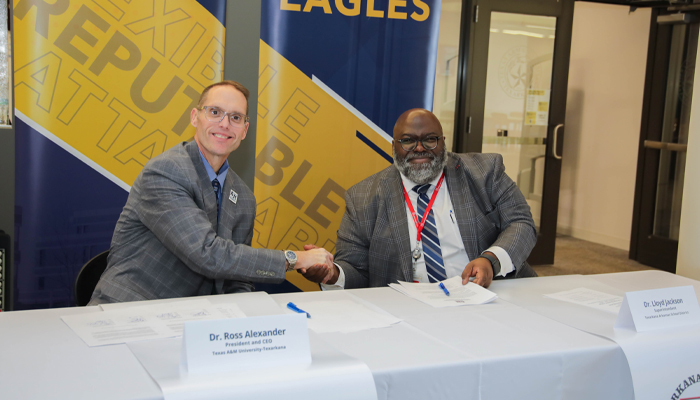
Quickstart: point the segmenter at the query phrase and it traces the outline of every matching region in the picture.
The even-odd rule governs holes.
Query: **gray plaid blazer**
[[[224,183],[220,218],[217,230],[217,201],[196,143],[192,141],[178,145],[149,161],[135,181],[114,231],[107,267],[94,291],[90,304],[157,299],[249,291],[253,290],[252,282],[281,283],[285,277],[285,258],[282,251],[251,248],[256,205],[253,193],[233,171],[229,169]],[[238,194],[236,204],[229,199],[232,190]]]
[[[536,231],[527,202],[515,184],[506,174],[501,155],[472,153],[460,154],[447,153],[448,161],[445,171],[445,182],[450,194],[465,250],[471,260],[477,258],[483,251],[492,246],[498,246],[507,251],[516,267],[507,278],[537,276],[526,260],[536,241]],[[411,241],[409,235],[406,210],[400,174],[393,165],[355,185],[348,190],[345,197],[346,209],[338,232],[335,261],[344,271],[346,279],[345,288],[380,287],[399,280],[412,281]]]

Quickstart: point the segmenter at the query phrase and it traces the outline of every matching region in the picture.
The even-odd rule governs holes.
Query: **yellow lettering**
[[[329,0],[307,0],[307,1],[303,10],[304,12],[308,12],[314,7],[322,7],[324,11],[325,14],[330,14],[332,13],[330,5],[328,1]]]
[[[145,90],[148,83],[155,74],[160,65],[158,61],[153,58],[151,58],[133,82],[130,90],[131,98],[135,105],[145,112],[153,113],[157,113],[165,109],[184,82],[180,77],[174,76],[155,101],[151,101],[145,100],[144,92],[150,95],[157,92],[153,88]]]
[[[305,244],[315,244],[318,240],[318,233],[310,224],[298,217],[283,237],[275,248],[280,249],[292,249],[301,250]]]
[[[428,18],[430,14],[430,10],[428,5],[422,1],[420,0],[413,0],[414,5],[421,9],[423,12],[422,14],[418,14],[415,12],[411,13],[411,18],[415,20],[420,22],[424,21]]]
[[[141,53],[138,47],[124,35],[116,31],[88,69],[96,75],[100,75],[107,64],[111,64],[121,70],[128,71],[135,69],[138,65],[141,59]],[[124,49],[128,55],[126,58],[122,58],[117,55],[120,49]],[[121,53],[124,54],[123,50]]]
[[[281,111],[270,124],[276,128],[295,143],[299,138],[304,128],[308,123],[310,119],[308,111],[315,114],[320,105],[299,89],[296,89]]]
[[[206,30],[200,23],[196,22],[183,41],[179,45],[177,49],[170,59],[171,62],[178,67],[181,67],[186,58],[187,58],[195,47],[197,43],[204,34]]]
[[[54,44],[65,52],[79,63],[83,64],[87,61],[88,57],[70,42],[75,37],[79,37],[92,48],[97,44],[98,39],[83,28],[86,21],[89,21],[104,33],[109,29],[110,24],[83,4],[55,41]]]
[[[77,70],[74,69],[69,76],[70,80],[76,83],[78,87],[58,116],[58,120],[59,120],[68,126],[74,117],[87,101],[88,97],[92,96],[96,98],[101,102],[106,98],[107,92],[100,87]]]
[[[257,212],[255,220],[253,239],[253,243],[256,243],[263,248],[268,248],[269,241],[271,236],[279,204],[274,198],[270,197],[265,200],[257,204]]]
[[[256,157],[255,177],[263,183],[269,186],[274,186],[280,183],[284,176],[283,169],[292,164],[294,157],[292,150],[280,140],[273,136]],[[276,158],[272,156],[277,152],[281,154],[281,158]],[[264,168],[272,173],[267,173],[262,169]],[[265,168],[266,165],[270,168]]]
[[[265,106],[260,99],[261,99],[263,93],[267,87],[277,73],[277,71],[269,65],[266,65],[263,70],[259,75],[259,81],[258,86],[259,90],[258,97],[258,116],[264,119],[267,115],[269,111],[268,107]]]
[[[20,0],[14,7],[14,16],[20,20],[24,19],[24,18],[33,7],[37,8],[35,31],[48,40],[49,35],[49,20],[51,15],[61,15],[70,7],[70,0],[56,0],[52,5],[42,0]]]
[[[295,195],[294,192],[303,180],[312,166],[312,164],[305,160],[304,160],[300,166],[279,195],[286,200],[291,204],[298,209],[300,209],[304,206],[305,202]]]
[[[178,120],[173,127],[171,131],[180,136],[183,134],[186,129],[190,127],[190,115],[192,108],[196,107],[201,93],[189,85],[184,89],[183,93],[189,98],[190,102],[188,106],[183,108],[183,112]]]
[[[299,4],[289,4],[288,0],[281,0],[280,3],[280,10],[293,11],[301,11],[301,5]]]
[[[343,0],[335,0],[336,7],[341,14],[348,16],[356,16],[360,14],[361,10],[361,0],[349,0],[352,5],[353,3],[353,7],[354,8],[350,9],[344,6]]]
[[[117,21],[120,21],[123,16],[124,16],[125,12],[124,10],[128,8],[128,1],[132,0],[118,0],[119,6],[115,5],[115,0],[93,0],[94,4],[95,3]]]
[[[117,116],[100,139],[96,146],[105,151],[108,151],[121,134],[122,134],[129,124],[134,126],[139,129],[143,127],[145,119],[140,116],[117,99],[113,98],[109,105],[109,108],[117,113]]]
[[[367,5],[367,17],[372,17],[383,18],[384,15],[384,11],[378,10],[375,9],[375,0],[368,0]]]
[[[223,78],[223,45],[216,37],[212,37],[207,46],[190,70],[189,69],[188,75],[198,82],[203,88],[208,86],[213,83],[221,81]]]
[[[177,29],[176,24],[191,17],[180,8],[176,8],[170,11],[166,12],[165,0],[154,0],[153,5],[153,13],[150,17],[131,22],[124,26],[134,34],[137,35],[150,31],[153,36],[153,49],[165,57],[166,37],[166,27],[173,27],[170,29]]]
[[[403,12],[397,12],[396,9],[398,7],[406,7],[406,0],[389,0],[388,11],[388,18],[393,19],[407,19],[407,13]]]
[[[327,239],[325,243],[324,243],[322,247],[324,248],[332,254],[336,253],[335,252],[335,249],[336,243],[330,239]]]
[[[54,95],[62,60],[54,52],[49,52],[15,71],[14,79],[17,82],[15,86],[16,98],[23,99],[29,103],[34,97],[30,95],[22,95],[18,94],[22,86],[36,94],[36,105],[47,112],[51,111],[52,100]]]
[[[331,211],[331,212],[336,213],[340,208],[339,204],[332,201],[329,195],[334,192],[341,199],[341,203],[345,195],[345,189],[333,180],[329,178],[315,197],[305,211],[305,214],[312,218],[317,223],[325,228],[328,228],[330,224],[330,220],[323,216],[318,210],[323,206]]]
[[[162,153],[165,149],[167,138],[165,134],[159,130],[155,130],[155,131],[130,146],[114,157],[123,164],[125,164],[130,161],[134,161],[143,166],[152,158]]]

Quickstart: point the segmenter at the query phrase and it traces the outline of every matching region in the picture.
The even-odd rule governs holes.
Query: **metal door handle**
[[[559,129],[563,127],[565,125],[563,124],[558,124],[554,129],[553,135],[552,154],[555,159],[561,160],[563,158],[559,155],[558,155],[556,151],[557,147],[557,141],[558,133]]]
[[[687,145],[683,144],[663,142],[658,141],[644,140],[644,147],[653,149],[666,150],[680,152],[687,152]]]

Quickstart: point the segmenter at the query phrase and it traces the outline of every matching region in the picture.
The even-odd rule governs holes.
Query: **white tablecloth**
[[[367,364],[372,372],[379,399],[507,399],[633,399],[630,369],[620,346],[608,339],[590,334],[549,317],[541,310],[533,310],[532,305],[546,289],[551,293],[567,289],[560,282],[594,282],[614,288],[620,292],[688,284],[684,278],[655,271],[653,276],[641,272],[589,277],[574,276],[525,279],[511,282],[495,281],[491,287],[501,298],[493,303],[480,306],[435,309],[387,288],[365,289],[330,293],[326,292],[282,294],[271,296],[279,305],[291,300],[321,300],[349,299],[378,307],[404,321],[391,327],[350,333],[325,333],[317,336],[336,349]],[[60,316],[88,312],[101,312],[95,307],[73,308],[0,313],[0,399],[161,399],[163,394],[125,344],[89,348],[60,320]],[[285,312],[262,301],[263,293],[209,296],[211,302],[235,301],[248,316]],[[555,308],[572,318],[586,317],[586,311],[558,301]],[[699,282],[691,281],[700,294]]]

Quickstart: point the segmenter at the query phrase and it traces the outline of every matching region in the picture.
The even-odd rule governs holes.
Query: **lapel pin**
[[[235,204],[237,203],[238,195],[234,190],[232,190],[230,191],[229,200]]]

